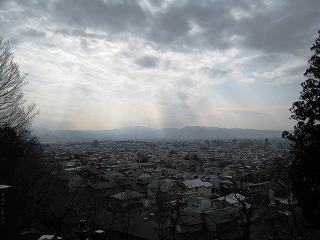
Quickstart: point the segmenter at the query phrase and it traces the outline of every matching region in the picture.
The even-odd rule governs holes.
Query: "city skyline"
[[[296,122],[290,119],[289,107],[299,99],[301,88],[300,83],[306,79],[303,75],[308,66],[307,61],[313,54],[310,50],[319,29],[320,15],[320,3],[312,0],[262,1],[157,1],[153,0],[127,1],[44,1],[12,1],[0,1],[0,37],[9,41],[15,56],[15,62],[19,64],[21,72],[28,73],[29,84],[23,88],[27,101],[36,103],[41,114],[34,119],[33,128],[88,130],[113,129],[127,127],[142,126],[154,128],[180,128],[186,126],[202,126],[270,130],[291,130]]]

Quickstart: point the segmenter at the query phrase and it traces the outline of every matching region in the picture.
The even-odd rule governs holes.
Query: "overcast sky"
[[[36,102],[40,114],[34,121],[34,128],[93,130],[118,128],[130,126],[142,126],[158,128],[169,127],[200,126],[286,130],[292,129],[296,122],[290,119],[290,108],[293,102],[298,100],[308,60],[313,54],[310,50],[320,28],[320,0],[314,0],[191,0],[187,1],[179,0],[125,0],[63,0],[29,1],[0,0],[0,37],[9,41],[21,71],[28,73],[29,84],[24,88],[25,96],[29,102]]]

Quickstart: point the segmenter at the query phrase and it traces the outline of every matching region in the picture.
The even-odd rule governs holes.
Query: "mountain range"
[[[90,130],[43,130],[35,129],[35,133],[39,138],[39,140],[43,142],[54,141],[91,141],[94,139],[102,141],[111,140],[121,140],[119,139],[128,140],[171,140],[193,140],[197,139],[201,140],[228,139],[247,139],[282,138],[282,131],[276,130],[260,130],[252,129],[230,128],[207,127],[195,126],[187,126],[182,128],[166,128],[158,129],[143,127],[128,127],[119,129],[107,130],[98,130],[94,131]]]

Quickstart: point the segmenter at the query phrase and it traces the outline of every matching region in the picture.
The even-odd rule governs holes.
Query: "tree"
[[[18,135],[14,129],[8,126],[0,126],[0,183],[12,186],[16,188],[18,193],[19,204],[16,205],[19,210],[19,222],[20,230],[30,227],[38,218],[38,214],[43,205],[48,198],[50,190],[50,186],[46,183],[46,176],[49,174],[44,170],[44,166],[41,162],[42,154],[42,148],[35,137],[30,135],[22,137]]]
[[[287,131],[283,132],[283,137],[291,141],[291,153],[293,157],[291,166],[290,167],[290,177],[292,181],[292,189],[295,197],[304,211],[305,216],[313,228],[319,228],[320,216],[320,31],[318,31],[319,36],[311,48],[310,49],[315,52],[308,62],[309,68],[305,71],[304,75],[308,79],[301,83],[302,89],[301,94],[298,101],[294,102],[290,110],[292,114],[291,118],[299,122],[294,126],[294,130],[291,134]]]
[[[230,199],[236,203],[227,205],[228,202],[223,202],[226,206],[223,207],[222,212],[225,216],[227,218],[231,220],[238,225],[241,230],[241,239],[246,240],[251,240],[251,229],[253,225],[259,224],[257,220],[261,215],[261,210],[265,205],[266,200],[266,196],[262,188],[254,192],[245,192],[239,193],[235,192],[225,197]]]
[[[153,189],[153,193],[150,197],[151,203],[150,209],[155,215],[155,220],[159,238],[162,240],[169,239],[169,238],[173,240],[176,239],[176,228],[180,219],[182,215],[187,216],[187,213],[185,213],[186,208],[185,193],[189,190],[182,182],[167,180],[169,179],[155,179],[149,186]]]
[[[21,88],[27,84],[28,82],[26,78],[27,74],[20,72],[19,67],[14,61],[14,53],[12,52],[8,41],[4,41],[1,37],[0,39],[0,126],[9,125],[20,135],[26,134],[28,131],[34,117],[40,112],[36,110],[36,103],[31,103],[25,108],[24,103],[25,105],[26,100],[24,99],[24,95]]]
[[[124,191],[111,196],[114,202],[110,205],[110,209],[112,213],[112,220],[111,225],[114,222],[119,223],[121,231],[125,234],[126,239],[130,239],[130,235],[133,235],[138,225],[141,224],[141,220],[140,213],[143,207],[142,196],[144,195],[137,192],[129,190]],[[113,226],[116,228],[118,226]]]
[[[269,218],[270,220],[268,224],[274,233],[279,234],[276,230],[276,225],[280,226],[279,221],[285,220],[285,226],[281,226],[281,232],[289,232],[291,236],[299,236],[300,232],[298,225],[298,218],[296,209],[297,207],[297,203],[296,199],[292,196],[292,182],[289,176],[289,169],[292,162],[288,159],[278,157],[271,160],[270,167],[267,172],[272,179],[274,185],[273,188],[273,198],[271,203],[268,207]],[[280,219],[277,223],[276,218]]]

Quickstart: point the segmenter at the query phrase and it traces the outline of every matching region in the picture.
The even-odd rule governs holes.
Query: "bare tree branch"
[[[36,110],[35,103],[31,103],[25,107],[26,99],[24,99],[24,94],[21,88],[27,84],[28,82],[26,78],[27,74],[20,72],[18,64],[14,62],[14,53],[12,52],[8,41],[4,41],[1,37],[0,40],[0,126],[8,125],[15,129],[19,135],[22,134],[26,134],[25,130],[29,128],[32,122],[34,117],[40,113]]]

